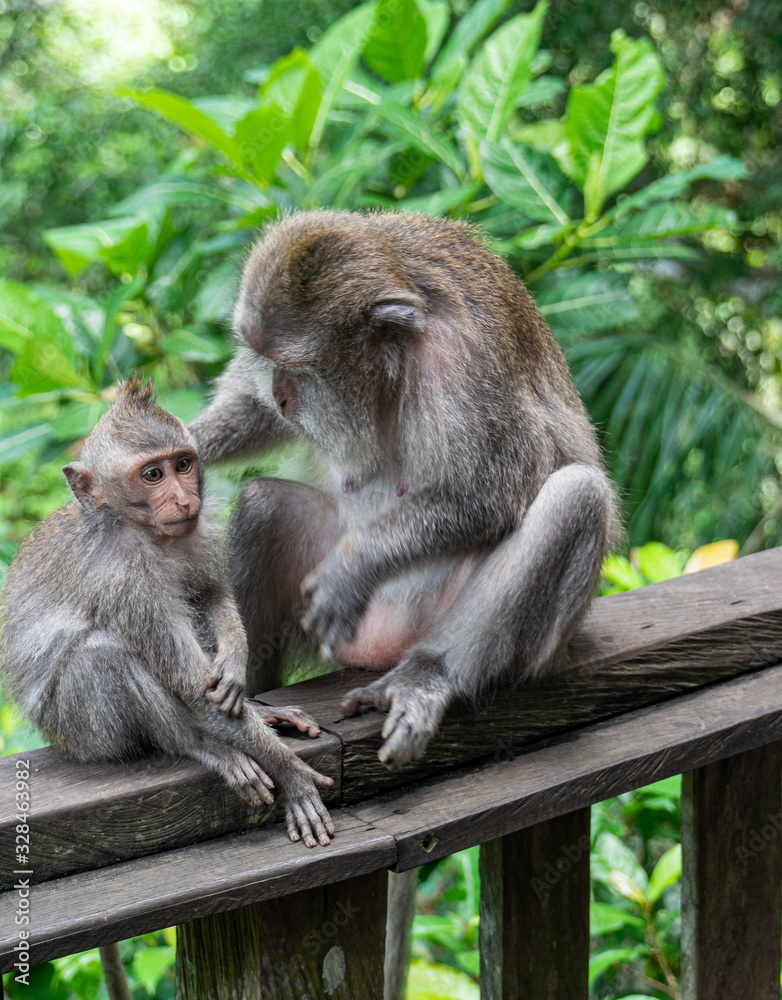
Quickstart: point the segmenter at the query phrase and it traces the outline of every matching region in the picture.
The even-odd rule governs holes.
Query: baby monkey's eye
[[[163,471],[157,467],[153,467],[153,468],[146,470],[143,474],[142,478],[149,483],[158,483],[163,477]]]
[[[191,470],[192,464],[192,460],[188,457],[181,457],[177,462],[175,468],[178,473],[185,473]]]

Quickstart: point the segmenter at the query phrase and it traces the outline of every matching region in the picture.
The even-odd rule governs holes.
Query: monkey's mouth
[[[165,522],[163,523],[165,527],[177,527],[195,522],[198,520],[200,512],[195,513],[195,514],[183,519],[175,521]]]

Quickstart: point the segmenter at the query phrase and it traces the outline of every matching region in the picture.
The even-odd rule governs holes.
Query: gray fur
[[[295,215],[268,229],[247,260],[234,319],[244,346],[220,381],[214,402],[191,428],[211,460],[270,447],[287,428],[307,439],[332,471],[324,491],[291,503],[287,486],[263,479],[246,488],[235,517],[232,572],[253,648],[265,627],[275,629],[298,613],[291,593],[301,580],[308,603],[303,621],[327,657],[354,639],[374,604],[403,609],[412,630],[454,580],[466,580],[456,600],[426,635],[405,650],[394,670],[345,699],[349,715],[366,703],[389,711],[380,759],[395,767],[421,754],[454,697],[474,700],[502,677],[535,677],[554,667],[592,597],[603,555],[619,531],[614,499],[592,428],[571,381],[562,353],[522,282],[462,224],[415,215],[312,212]],[[264,679],[276,683],[276,664]]]
[[[4,594],[0,663],[8,694],[51,741],[79,760],[129,760],[152,750],[194,758],[219,773],[239,795],[256,804],[272,802],[270,776],[285,796],[291,839],[328,843],[333,827],[316,789],[333,783],[300,761],[267,724],[268,710],[243,697],[248,646],[238,610],[226,582],[224,551],[215,517],[203,504],[191,535],[164,539],[134,518],[132,509],[122,507],[122,475],[132,451],[127,438],[113,432],[127,420],[140,438],[134,445],[143,452],[192,446],[192,438],[173,417],[145,413],[143,434],[121,401],[111,409],[88,441],[82,456],[90,461],[106,505],[95,508],[84,494],[36,526],[12,564]],[[315,736],[318,726],[294,709],[275,713]]]

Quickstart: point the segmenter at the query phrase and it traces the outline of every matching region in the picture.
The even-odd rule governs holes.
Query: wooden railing
[[[345,671],[259,696],[267,705],[299,703],[325,726],[319,740],[289,740],[302,757],[336,780],[329,798],[338,832],[330,847],[307,850],[290,842],[272,811],[245,806],[198,764],[159,757],[128,765],[80,765],[49,748],[0,760],[0,853],[4,891],[0,897],[0,969],[12,971],[20,956],[18,879],[31,879],[29,938],[23,940],[32,964],[177,923],[177,996],[183,998],[333,998],[381,1000],[388,870],[406,871],[475,844],[481,844],[481,995],[484,1000],[587,1000],[590,804],[683,771],[683,995],[686,1000],[779,1000],[782,862],[782,549],[752,556],[723,567],[597,601],[574,644],[571,665],[558,678],[500,693],[483,709],[454,708],[422,762],[389,772],[377,760],[382,716],[376,712],[345,720],[339,710],[341,695],[356,683],[356,671]],[[18,760],[29,761],[30,874],[16,875],[16,776]]]

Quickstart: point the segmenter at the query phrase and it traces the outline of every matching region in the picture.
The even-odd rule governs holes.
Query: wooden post
[[[482,845],[480,855],[481,900],[480,905],[480,983],[482,1000],[515,1000],[522,995],[526,1000],[586,1000],[588,994],[590,809],[584,808]]]
[[[176,1000],[313,1000],[383,1000],[383,974],[388,872],[381,871],[205,918],[180,926],[177,933]]]
[[[682,816],[683,873],[682,892],[682,1000],[712,1000],[716,997],[745,997],[754,1000],[780,1000],[780,934],[782,930],[782,743],[773,743],[685,773],[683,781]]]

